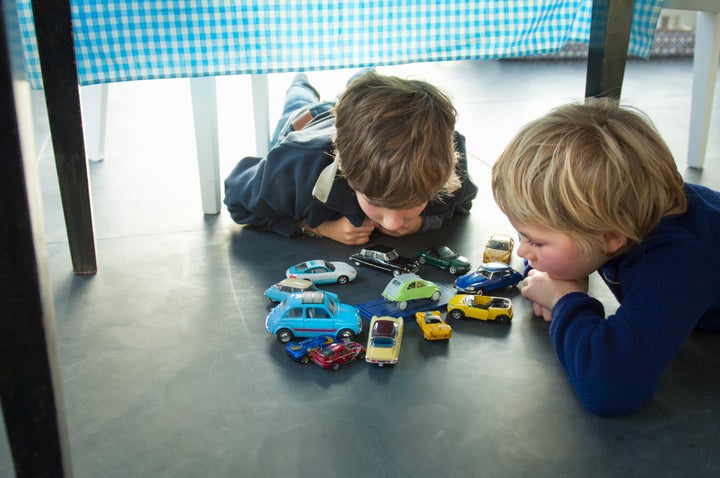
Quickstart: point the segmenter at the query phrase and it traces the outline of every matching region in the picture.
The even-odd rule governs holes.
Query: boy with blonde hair
[[[401,236],[438,228],[456,213],[467,213],[478,190],[468,176],[464,137],[455,131],[456,111],[448,97],[435,87],[425,82],[381,75],[371,70],[353,77],[337,101],[322,101],[303,73],[296,76],[286,97],[285,108],[271,143],[271,150],[265,158],[249,157],[241,160],[225,181],[225,202],[234,221],[291,237],[298,232],[315,237],[326,237],[345,244],[365,244],[374,230],[393,236]]]
[[[610,99],[588,99],[584,104],[565,104],[522,128],[499,157],[492,170],[492,189],[496,201],[520,235],[518,254],[529,262],[521,294],[532,302],[535,313],[551,323],[549,335],[562,364],[581,402],[592,412],[601,415],[619,415],[632,412],[653,396],[658,380],[693,329],[720,330],[720,193],[702,186],[684,183],[669,149],[647,117]],[[602,303],[587,295],[588,276],[596,270],[621,304],[615,313],[606,318]]]

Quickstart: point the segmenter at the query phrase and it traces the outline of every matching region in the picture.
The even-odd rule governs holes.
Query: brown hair
[[[622,253],[640,242],[666,215],[685,213],[687,202],[683,189],[684,183],[669,149],[649,119],[637,109],[620,106],[616,100],[606,99],[587,99],[584,104],[568,104],[555,109],[545,116],[524,126],[505,149],[492,168],[492,187],[495,200],[504,213],[520,223],[543,226],[572,235],[586,250],[593,245],[604,245],[602,237],[605,232],[616,231],[627,237],[627,244],[617,253]]]
[[[373,205],[390,209],[409,209],[458,189],[460,182],[455,170],[457,162],[454,141],[454,130],[457,113],[448,97],[433,86],[423,81],[402,79],[369,71],[351,82],[338,100],[334,110],[336,121],[335,153],[339,156],[339,169],[353,190],[363,194]]]

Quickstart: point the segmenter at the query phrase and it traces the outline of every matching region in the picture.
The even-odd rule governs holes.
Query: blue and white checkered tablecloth
[[[548,53],[561,50],[567,41],[588,42],[593,0],[299,0],[112,0],[71,0],[78,74],[81,85],[145,79],[246,74],[372,66],[428,61],[506,58]],[[636,0],[628,54],[648,58],[663,0]],[[18,5],[28,77],[34,89],[42,85],[30,0],[19,0]]]

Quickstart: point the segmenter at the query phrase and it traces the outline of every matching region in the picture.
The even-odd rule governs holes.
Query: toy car
[[[338,342],[330,344],[321,349],[317,349],[312,352],[311,357],[315,364],[323,368],[328,369],[337,370],[342,365],[355,360],[362,360],[365,356],[365,349],[360,343],[352,341],[346,342]]]
[[[307,261],[294,265],[287,269],[286,274],[287,278],[302,278],[307,279],[316,284],[320,284],[337,283],[343,285],[356,279],[357,273],[355,269],[350,265],[344,262],[331,262],[319,259]]]
[[[416,321],[426,341],[427,340],[443,340],[450,339],[452,335],[452,328],[442,318],[441,312],[437,310],[431,311],[423,311],[415,313]]]
[[[407,309],[408,301],[422,299],[430,299],[437,302],[441,295],[441,289],[434,283],[424,279],[413,273],[406,273],[395,276],[387,285],[381,294],[386,300],[396,302],[397,309],[402,310]]]
[[[420,266],[417,262],[402,256],[393,248],[383,245],[370,245],[351,255],[350,260],[356,265],[363,265],[372,267],[393,273],[395,275],[410,272],[417,272]]]
[[[288,355],[294,360],[303,364],[307,364],[310,360],[310,356],[313,351],[319,349],[328,344],[334,343],[334,338],[330,336],[318,336],[316,337],[310,337],[297,342],[288,342],[285,348]]]
[[[376,317],[372,318],[369,326],[368,339],[365,358],[366,362],[376,364],[380,366],[387,364],[396,364],[399,358],[400,349],[403,333],[404,319],[386,316]]]
[[[312,281],[306,279],[292,278],[286,278],[281,281],[269,287],[263,294],[270,300],[274,302],[280,302],[286,298],[290,294],[295,292],[312,291],[316,291],[318,290]]]
[[[362,331],[362,324],[359,311],[356,307],[339,302],[337,295],[329,292],[319,291],[293,293],[270,311],[265,320],[265,327],[268,332],[276,335],[280,343],[288,343],[296,337],[311,337],[323,335],[332,335],[340,341],[351,341]]]
[[[496,262],[501,262],[506,264],[510,264],[512,254],[514,247],[514,239],[508,235],[498,234],[493,234],[488,241],[485,247],[483,255],[483,263]]]
[[[505,298],[480,295],[474,295],[458,294],[451,298],[447,306],[447,316],[454,319],[472,318],[487,321],[494,321],[501,324],[509,324],[513,316],[512,304],[510,299]]]
[[[508,265],[500,262],[490,262],[482,265],[474,272],[460,276],[455,281],[454,287],[461,293],[483,295],[485,292],[506,287],[517,285],[523,278],[521,274]]]
[[[469,260],[465,257],[459,255],[447,246],[443,245],[439,246],[433,246],[422,249],[417,252],[418,261],[422,264],[427,264],[435,266],[445,270],[454,275],[467,273],[471,267]]]

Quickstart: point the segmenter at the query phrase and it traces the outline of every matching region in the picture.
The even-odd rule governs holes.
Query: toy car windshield
[[[376,347],[385,348],[389,348],[393,347],[394,343],[394,339],[387,337],[376,337],[372,339],[372,345]]]

